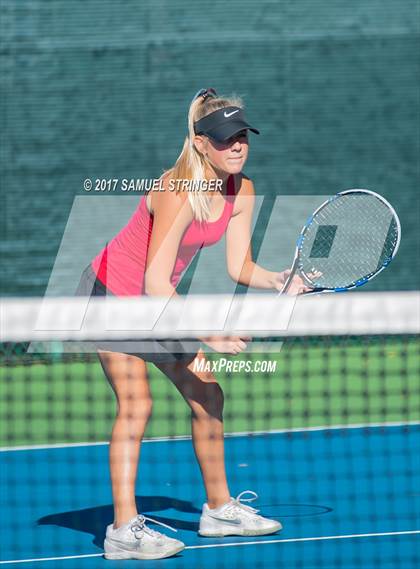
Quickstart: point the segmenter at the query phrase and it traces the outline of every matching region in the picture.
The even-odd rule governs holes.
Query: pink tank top
[[[136,210],[126,225],[105,247],[93,260],[91,264],[98,279],[106,286],[109,291],[118,296],[125,296],[144,295],[144,276],[148,249],[153,227],[153,217],[146,206],[146,196],[143,196]],[[172,286],[176,287],[183,273],[199,249],[210,246],[220,240],[225,232],[233,211],[235,191],[234,184],[234,177],[230,176],[228,180],[224,209],[220,218],[213,222],[200,222],[194,219],[185,232],[180,244],[171,279]]]

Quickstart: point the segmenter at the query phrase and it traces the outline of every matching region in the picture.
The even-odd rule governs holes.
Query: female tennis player
[[[227,269],[233,280],[252,287],[281,290],[289,271],[275,273],[253,263],[250,245],[251,223],[254,200],[254,185],[242,172],[248,156],[248,132],[260,133],[245,120],[242,103],[238,98],[220,98],[212,88],[198,91],[191,104],[188,117],[188,134],[181,153],[174,166],[162,176],[163,191],[151,192],[142,198],[137,209],[128,223],[84,271],[77,294],[94,295],[112,294],[119,296],[145,295],[172,296],[183,272],[199,249],[214,244],[225,234],[227,242]],[[205,486],[207,501],[203,506],[199,529],[201,536],[260,535],[271,534],[281,529],[281,523],[263,517],[253,508],[244,504],[243,492],[235,500],[229,491],[224,464],[223,393],[213,373],[195,372],[194,360],[205,358],[204,351],[197,346],[192,350],[180,342],[139,342],[128,350],[115,345],[99,344],[98,351],[103,369],[116,395],[118,408],[110,444],[110,465],[115,516],[114,523],[108,526],[104,546],[106,559],[155,559],[171,556],[185,548],[183,543],[149,528],[145,522],[153,520],[137,513],[135,498],[135,484],[140,447],[152,406],[146,362],[153,362],[174,384],[191,408],[193,444]],[[224,339],[208,337],[199,340],[218,352],[235,355],[245,350],[248,338],[234,336]],[[171,191],[176,180],[221,180],[216,191]],[[299,276],[295,277],[288,293],[297,294],[308,290]]]

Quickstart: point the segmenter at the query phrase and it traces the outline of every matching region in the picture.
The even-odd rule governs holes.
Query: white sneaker
[[[265,518],[259,515],[257,510],[242,503],[253,501],[258,498],[257,493],[247,490],[240,493],[235,500],[233,497],[229,502],[215,509],[210,509],[207,504],[204,504],[200,520],[199,535],[209,537],[220,537],[234,535],[246,536],[267,535],[278,531],[282,529],[282,525],[278,521]],[[248,492],[255,496],[247,499],[241,497]]]
[[[177,530],[167,525],[142,515],[138,515],[120,528],[114,529],[112,524],[107,527],[106,536],[104,543],[105,558],[113,560],[118,559],[158,559],[172,556],[184,549],[185,544],[178,540],[170,538],[146,526],[146,520],[156,523],[176,532]]]

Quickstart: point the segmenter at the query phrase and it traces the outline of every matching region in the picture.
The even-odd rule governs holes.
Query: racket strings
[[[302,275],[313,285],[320,288],[344,288],[369,278],[379,271],[390,262],[398,244],[399,234],[399,227],[394,213],[388,206],[374,195],[355,193],[354,194],[342,195],[328,202],[315,214],[303,233],[299,256],[299,268]]]

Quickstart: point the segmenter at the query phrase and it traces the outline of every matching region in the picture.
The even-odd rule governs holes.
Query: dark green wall
[[[366,187],[381,193],[393,203],[401,217],[403,236],[401,251],[394,265],[370,286],[379,290],[419,288],[417,272],[413,267],[418,257],[419,129],[419,53],[418,4],[417,0],[304,0],[284,1],[262,0],[202,1],[178,0],[0,0],[2,119],[1,184],[5,210],[1,250],[4,265],[1,294],[42,294],[45,288],[75,194],[82,195],[82,180],[87,177],[157,177],[177,157],[185,134],[186,110],[192,95],[201,86],[213,86],[223,93],[236,92],[244,96],[249,117],[261,130],[262,136],[253,138],[247,173],[253,178],[258,193],[274,196],[278,194],[325,195],[350,187]]]

